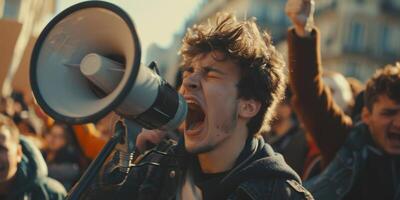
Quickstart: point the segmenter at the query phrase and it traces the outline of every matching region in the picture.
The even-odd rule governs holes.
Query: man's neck
[[[205,173],[215,173],[224,172],[229,170],[233,168],[236,160],[239,156],[245,145],[248,133],[247,132],[247,127],[245,126],[242,128],[238,128],[234,130],[236,131],[227,134],[234,134],[226,140],[219,144],[216,148],[211,151],[206,153],[198,154],[198,158],[202,172]]]

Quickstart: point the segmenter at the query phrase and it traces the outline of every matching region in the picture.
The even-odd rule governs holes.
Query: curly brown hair
[[[188,30],[183,40],[183,44],[180,51],[183,59],[183,65],[190,64],[192,59],[197,55],[211,52],[216,50],[225,53],[224,59],[230,59],[240,65],[241,77],[237,85],[238,91],[238,98],[253,99],[261,102],[261,107],[259,112],[246,124],[250,135],[258,133],[263,125],[268,126],[271,119],[273,117],[276,105],[283,95],[284,90],[285,76],[283,72],[285,64],[281,54],[274,48],[270,35],[266,32],[261,33],[257,27],[255,18],[249,20],[239,21],[231,14],[227,13],[218,13],[216,17],[205,24],[195,25]]]
[[[365,102],[365,106],[367,107],[369,111],[372,111],[373,104],[375,103],[380,95],[386,95],[392,100],[399,103],[400,101],[400,62],[398,62],[393,65],[387,65],[383,68],[376,71],[374,75],[368,80],[366,87],[364,98]]]

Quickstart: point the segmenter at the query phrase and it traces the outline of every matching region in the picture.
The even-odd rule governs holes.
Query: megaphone
[[[71,191],[67,199],[76,199],[80,198],[114,148],[119,159],[118,164],[112,159],[110,174],[115,172],[115,165],[122,174],[122,181],[132,165],[132,161],[135,153],[134,145],[137,133],[143,128],[173,130],[177,128],[186,116],[187,108],[184,98],[180,95],[152,69],[140,64],[141,51],[138,37],[133,23],[127,14],[120,8],[110,3],[95,1],[87,1],[68,8],[53,18],[40,34],[33,50],[30,69],[30,80],[33,93],[37,102],[46,113],[56,120],[72,124],[86,123],[95,121],[114,111],[125,119],[116,123],[114,135],[108,142]]]
[[[134,121],[146,128],[151,129],[157,128],[171,130],[176,129],[186,116],[187,106],[182,96],[177,93],[173,88],[150,68],[140,64],[141,51],[138,37],[133,23],[127,14],[117,6],[106,2],[92,1],[77,4],[65,10],[51,20],[40,35],[35,45],[31,58],[30,79],[33,93],[38,103],[44,111],[54,119],[72,124],[78,124],[96,121],[110,112],[114,111],[123,117]]]

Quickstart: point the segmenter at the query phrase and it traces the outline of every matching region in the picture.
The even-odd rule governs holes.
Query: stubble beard
[[[227,135],[232,134],[234,129],[236,128],[237,122],[238,110],[236,106],[233,106],[233,112],[230,118],[221,123],[221,125],[219,125],[217,124],[215,128],[219,133],[215,133],[218,134],[222,134]],[[196,148],[188,152],[195,154],[200,154],[210,152],[216,148],[222,141],[220,141],[216,143],[209,143],[202,146]]]

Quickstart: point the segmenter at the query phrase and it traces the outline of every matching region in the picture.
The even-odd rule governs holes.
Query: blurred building
[[[272,34],[275,42],[278,42],[284,39],[289,22],[285,14],[281,11],[285,4],[285,1],[279,0],[267,0],[269,1],[261,0],[204,0],[200,7],[195,11],[193,16],[186,22],[185,27],[190,27],[194,24],[198,24],[203,22],[209,18],[214,16],[218,12],[225,11],[234,13],[238,19],[246,19],[255,17],[259,26],[263,29],[269,28],[266,30]],[[149,48],[148,55],[157,59],[162,66],[168,68],[163,75],[170,83],[175,84],[178,69],[180,61],[177,53],[182,43],[181,41],[184,36],[186,29],[184,31],[176,35],[172,46],[164,49],[158,48]],[[169,57],[176,57],[172,59]],[[164,65],[163,63],[169,63]]]
[[[54,13],[55,7],[55,0],[0,0],[0,84],[0,90],[3,95],[9,95],[12,88],[29,93],[30,92],[29,75],[28,77],[30,56],[37,37],[40,32]]]
[[[322,36],[321,42],[323,63],[325,68],[330,70],[339,71],[347,76],[351,76],[364,81],[369,78],[376,69],[389,63],[393,63],[400,58],[400,0],[316,0],[316,24],[320,28]],[[256,17],[260,28],[268,31],[272,36],[275,43],[283,54],[287,57],[286,32],[290,25],[290,21],[286,16],[284,9],[286,2],[285,0],[205,0],[195,13],[186,23],[186,27],[190,27],[194,24],[200,23],[220,11],[227,11],[234,12],[239,19],[244,19],[252,17]],[[172,47],[166,48],[157,48],[149,49],[148,55],[156,59],[164,69],[162,74],[170,83],[174,84],[179,63],[179,61],[176,53],[179,49],[184,32],[176,34]]]
[[[176,79],[176,75],[180,61],[179,59],[178,52],[181,44],[181,40],[183,36],[182,33],[178,33],[174,35],[174,39],[171,45],[167,48],[163,48],[153,43],[153,44],[148,47],[147,52],[147,56],[144,63],[148,65],[150,62],[155,61],[160,71],[160,75],[166,79],[170,84],[175,85]]]
[[[317,11],[316,24],[320,28],[322,36],[321,46],[323,55],[323,63],[325,68],[341,72],[348,76],[352,76],[364,81],[370,77],[376,69],[390,63],[393,63],[400,58],[400,0],[338,0],[336,1],[331,1],[329,5]]]

